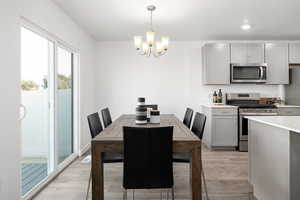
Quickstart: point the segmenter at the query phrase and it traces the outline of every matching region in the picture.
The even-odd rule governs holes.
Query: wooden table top
[[[161,124],[150,124],[150,123],[143,125],[136,125],[135,120],[135,115],[123,115],[114,121],[111,125],[106,128],[97,136],[92,140],[92,143],[112,141],[122,141],[123,139],[123,127],[125,126],[138,127],[158,127],[173,126],[174,128],[173,137],[173,141],[189,141],[193,142],[200,141],[200,139],[178,119],[175,115],[171,114],[162,114],[160,117]]]

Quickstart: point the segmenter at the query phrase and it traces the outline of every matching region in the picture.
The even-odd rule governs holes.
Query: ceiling
[[[80,25],[96,39],[100,41],[112,41],[131,40],[134,35],[143,35],[148,30],[149,24],[149,14],[146,10],[146,6],[152,4],[156,5],[157,9],[153,14],[154,30],[160,35],[165,35],[169,36],[171,40],[179,40],[183,41],[192,40],[241,40],[246,39],[261,40],[273,40],[300,39],[300,0],[151,0],[52,0]],[[248,31],[243,31],[240,27],[246,19],[254,27]]]

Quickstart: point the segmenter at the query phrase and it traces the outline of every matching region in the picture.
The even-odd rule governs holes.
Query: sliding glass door
[[[48,178],[48,176],[57,171],[58,167],[65,164],[64,162],[74,153],[74,118],[73,114],[74,107],[73,102],[74,92],[73,85],[74,79],[73,73],[75,54],[55,40],[51,40],[22,26],[21,31],[21,99],[20,116],[21,120],[22,148],[21,181],[22,191],[22,195],[26,195],[36,188],[38,185]]]
[[[50,109],[49,105],[50,97],[50,91],[48,83],[49,77],[49,69],[54,66],[50,66],[49,58],[51,58],[51,54],[54,50],[54,44],[46,39],[22,27],[21,32],[21,104],[22,119],[21,123],[22,131],[22,164],[21,168],[22,176],[22,193],[23,195],[32,189],[37,184],[47,177],[49,172],[50,160],[49,141],[50,143]]]
[[[58,128],[57,132],[58,138],[58,163],[60,163],[73,153],[73,93],[73,54],[67,50],[61,47],[57,47],[57,75],[56,73],[57,81],[57,101],[58,111],[57,115],[58,121]]]

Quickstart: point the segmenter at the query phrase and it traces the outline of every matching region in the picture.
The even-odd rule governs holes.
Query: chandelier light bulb
[[[149,32],[147,32],[146,35],[146,39],[148,43],[148,44],[152,46],[154,43],[155,37],[155,33],[151,31]]]
[[[156,42],[156,49],[157,53],[160,53],[158,54],[162,53],[163,49],[163,46],[161,42]]]
[[[143,42],[142,49],[143,53],[147,54],[149,49],[149,46],[147,42]]]
[[[142,36],[134,36],[134,45],[137,50],[139,50],[141,48],[142,42]]]
[[[162,45],[164,50],[167,50],[169,46],[169,38],[167,37],[162,37],[161,42],[162,40]]]

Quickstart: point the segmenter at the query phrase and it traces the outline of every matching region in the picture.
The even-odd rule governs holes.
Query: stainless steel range
[[[238,125],[238,131],[239,145],[238,147],[239,151],[248,151],[248,120],[243,117],[248,116],[269,116],[278,115],[277,107],[275,105],[265,104],[261,104],[259,103],[260,95],[259,93],[230,93],[226,94],[227,104],[231,105],[238,106],[239,110]]]

